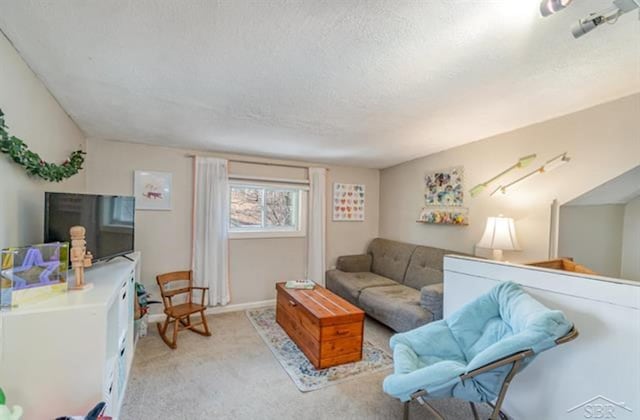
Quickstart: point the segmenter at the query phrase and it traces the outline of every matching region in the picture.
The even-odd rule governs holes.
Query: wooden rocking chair
[[[177,334],[180,329],[188,329],[196,333],[206,336],[211,336],[204,312],[206,311],[205,299],[205,295],[209,287],[195,287],[192,283],[192,271],[179,271],[158,275],[156,278],[165,307],[164,311],[166,318],[162,324],[157,324],[159,333],[164,342],[172,349],[176,349],[177,345]],[[172,302],[173,297],[186,294],[188,297],[186,302],[174,305]],[[200,303],[193,303],[193,290],[201,290],[201,299]],[[192,325],[190,316],[200,312],[201,321]],[[172,282],[188,283],[185,287],[171,288],[166,286]],[[173,324],[172,341],[167,336],[167,331],[169,324]],[[194,327],[202,325],[204,329],[198,329]]]

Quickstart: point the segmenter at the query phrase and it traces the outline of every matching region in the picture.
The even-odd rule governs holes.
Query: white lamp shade
[[[520,250],[516,235],[514,221],[512,218],[502,217],[488,217],[486,227],[483,235],[477,246],[481,248],[485,248],[497,250]]]

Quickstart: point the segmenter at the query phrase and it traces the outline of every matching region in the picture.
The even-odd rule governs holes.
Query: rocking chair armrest
[[[201,292],[201,305],[205,306],[205,299],[206,293],[209,289],[209,287],[192,286],[191,289],[194,290],[200,290]]]
[[[162,293],[164,297],[168,297],[170,298],[176,295],[187,293],[189,293],[190,289],[189,287],[181,287],[183,288],[179,288],[166,290]]]

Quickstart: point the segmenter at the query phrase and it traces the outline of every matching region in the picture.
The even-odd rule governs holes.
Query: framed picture
[[[463,172],[463,167],[449,168],[451,169],[437,171],[429,173],[425,176],[425,204],[428,206],[451,206],[458,207],[464,205]]]
[[[136,210],[171,210],[172,174],[167,172],[141,171],[135,171],[134,178],[134,190]]]
[[[425,204],[421,211],[417,221],[418,223],[465,226],[469,224],[468,215],[468,208],[464,207],[464,168],[461,166],[430,172],[426,174],[424,178],[425,188],[424,198]]]
[[[332,205],[333,221],[364,221],[365,217],[365,185],[361,184],[354,184],[334,183],[333,188],[333,200]]]

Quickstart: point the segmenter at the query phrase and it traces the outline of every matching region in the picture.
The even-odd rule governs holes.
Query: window
[[[230,188],[230,222],[229,229],[231,238],[305,236],[304,222],[306,195],[306,190],[293,186],[237,184],[233,183]]]

